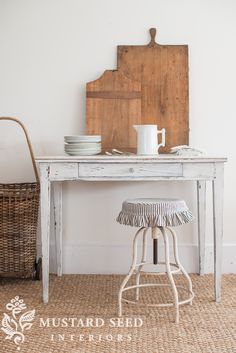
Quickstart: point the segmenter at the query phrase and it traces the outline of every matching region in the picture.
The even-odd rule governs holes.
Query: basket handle
[[[39,182],[39,177],[35,161],[35,159],[31,143],[26,129],[22,122],[19,119],[10,117],[0,117],[0,120],[4,120],[13,121],[20,125],[24,132],[26,139],[30,154],[33,167],[35,176],[36,177],[36,181]]]

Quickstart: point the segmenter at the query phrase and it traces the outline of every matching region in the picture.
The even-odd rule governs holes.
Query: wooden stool
[[[153,304],[146,304],[152,306],[166,307],[175,306],[175,322],[179,323],[179,306],[188,303],[192,304],[194,294],[192,290],[192,283],[188,274],[181,264],[179,260],[176,234],[172,227],[191,222],[193,220],[193,216],[186,204],[185,201],[176,199],[135,199],[124,201],[122,205],[122,209],[117,219],[120,224],[133,226],[141,228],[136,233],[133,243],[133,258],[129,273],[124,279],[121,285],[118,296],[119,310],[119,316],[122,316],[122,302],[137,304],[139,299],[139,288],[145,287],[164,286],[170,286],[173,294],[173,303]],[[142,270],[145,265],[151,263],[165,265],[166,272],[157,272],[156,275],[167,274],[170,284],[154,283],[150,283],[140,284],[140,277],[141,273],[149,273]],[[157,242],[160,235],[163,236],[165,252],[165,262],[158,261],[157,250]],[[153,262],[147,262],[147,235],[150,228],[153,241]],[[188,288],[181,286],[176,286],[173,275],[181,272],[186,277],[188,284]],[[135,300],[129,300],[122,297],[124,291],[136,288],[136,296]],[[137,244],[140,234],[143,241],[141,262],[137,263]],[[174,257],[175,263],[170,263],[169,250],[169,235],[171,235],[173,242]],[[179,302],[178,287],[188,292],[188,298]],[[136,276],[136,284],[131,286],[127,286],[129,280],[134,273]],[[176,269],[171,269],[172,266]]]

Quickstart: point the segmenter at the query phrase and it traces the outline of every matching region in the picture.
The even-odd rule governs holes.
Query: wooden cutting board
[[[100,78],[94,81],[87,83],[86,88],[86,107],[87,129],[88,134],[102,135],[102,145],[103,151],[109,151],[113,148],[117,148],[126,151],[134,150],[136,143],[136,132],[132,126],[135,124],[141,124],[141,83],[129,79],[116,70],[107,70]]]
[[[166,130],[166,147],[159,152],[168,152],[171,147],[178,145],[189,144],[189,100],[188,93],[189,89],[188,84],[188,45],[160,45],[155,42],[156,29],[150,29],[151,40],[148,45],[134,46],[118,46],[118,71],[123,73],[128,78],[141,82],[142,97],[141,108],[142,120],[142,124],[157,124],[159,129],[164,127]]]
[[[136,151],[136,134],[133,128],[132,124],[157,124],[159,129],[164,127],[166,131],[166,147],[159,149],[161,153],[169,152],[170,147],[189,143],[189,129],[188,76],[188,45],[160,45],[155,42],[156,28],[150,30],[151,39],[148,45],[133,46],[133,45],[118,46],[118,71],[105,71],[101,78],[87,84],[87,109],[86,113],[88,134],[102,134],[103,150],[114,148],[129,151]]]

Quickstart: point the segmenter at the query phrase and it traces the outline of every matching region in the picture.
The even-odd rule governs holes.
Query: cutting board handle
[[[149,44],[147,45],[150,46],[155,46],[159,45],[155,42],[156,32],[156,28],[150,28],[149,33],[150,31],[151,40]]]

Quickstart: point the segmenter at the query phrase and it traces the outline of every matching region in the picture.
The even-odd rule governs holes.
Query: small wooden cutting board
[[[136,133],[132,125],[141,123],[141,83],[129,79],[116,70],[107,70],[100,78],[94,81],[87,83],[86,90],[86,97],[87,134],[102,135],[102,147],[104,151],[109,151],[113,148],[117,148],[126,151],[134,151],[136,144]]]

